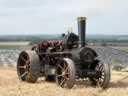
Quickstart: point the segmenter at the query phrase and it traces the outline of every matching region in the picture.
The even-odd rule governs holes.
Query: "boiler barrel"
[[[79,17],[77,18],[78,22],[78,28],[79,42],[79,46],[81,47],[85,46],[86,42],[85,38],[86,36],[86,17]]]

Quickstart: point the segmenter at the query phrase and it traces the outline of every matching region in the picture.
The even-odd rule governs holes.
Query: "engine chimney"
[[[85,37],[86,33],[86,17],[79,17],[77,18],[78,22],[78,28],[79,42],[79,47],[81,47],[85,46],[86,42],[85,39],[86,35]]]

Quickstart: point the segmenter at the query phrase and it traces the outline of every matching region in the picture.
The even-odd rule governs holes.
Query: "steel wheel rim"
[[[56,77],[57,81],[59,86],[63,87],[67,87],[67,81],[68,81],[70,77],[70,73],[68,68],[68,64],[66,62],[62,62],[58,64],[57,64]]]
[[[102,86],[104,82],[105,78],[105,72],[104,65],[105,64],[101,63],[97,65],[96,70],[101,72],[101,76],[97,79],[96,80],[98,84],[98,86]]]
[[[26,52],[22,52],[19,57],[18,62],[18,66],[17,66],[19,78],[24,81],[25,81],[26,78],[29,72],[30,66],[30,60],[28,54]]]

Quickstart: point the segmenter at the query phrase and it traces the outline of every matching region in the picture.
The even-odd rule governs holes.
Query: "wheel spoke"
[[[68,81],[70,73],[68,72],[69,71],[65,72],[65,77]]]
[[[102,76],[103,75],[106,73],[102,72]]]
[[[22,61],[23,60],[25,63],[26,61],[26,59],[24,57],[20,57]]]
[[[102,84],[104,80],[104,76],[102,75],[99,79],[98,81],[100,85]]]
[[[105,78],[101,76],[99,79],[103,79]]]
[[[63,85],[66,79],[65,78],[61,81],[60,86],[62,86]]]
[[[101,72],[103,69],[103,64],[100,64],[99,69]]]
[[[102,78],[101,80],[100,78],[99,83],[102,84],[104,80]]]
[[[98,83],[98,86],[101,86],[102,82],[101,79]]]
[[[66,78],[64,79],[69,80],[69,77],[67,76],[64,77]]]
[[[65,70],[65,73],[68,73],[68,66]]]
[[[61,74],[59,75],[56,76],[58,77],[63,77],[63,75]]]
[[[56,65],[63,70],[65,69],[60,65],[60,64]]]
[[[65,75],[71,75],[69,73],[65,73]]]
[[[67,67],[65,61],[64,64],[64,69],[68,68]]]
[[[103,78],[104,76],[106,75],[102,73]]]
[[[25,69],[25,66],[19,66],[19,68],[24,69]]]
[[[21,78],[22,78],[28,74],[28,72],[24,72],[21,76]]]

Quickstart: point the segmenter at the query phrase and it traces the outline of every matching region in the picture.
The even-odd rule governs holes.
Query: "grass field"
[[[0,68],[0,73],[3,73],[1,74],[0,75],[0,96],[128,96],[128,73],[124,72],[112,72],[112,76],[110,85],[108,89],[104,90],[103,90],[100,88],[95,88],[91,86],[90,85],[90,84],[84,81],[85,82],[76,82],[77,84],[71,90],[67,89],[63,89],[59,87],[54,83],[47,82],[43,80],[38,80],[38,82],[34,84],[32,84],[24,82],[19,81],[17,77],[16,69],[14,68]]]
[[[109,88],[105,90],[103,90],[100,88],[99,87],[95,88],[91,86],[90,86],[89,82],[86,81],[82,82],[76,82],[76,85],[71,90],[65,89],[63,89],[57,86],[55,83],[51,82],[47,82],[43,80],[38,80],[37,83],[33,84],[28,83],[24,82],[20,82],[18,79],[16,70],[15,68],[18,56],[18,55],[22,50],[29,49],[32,47],[30,46],[18,46],[12,45],[14,46],[7,45],[1,46],[0,44],[0,66],[3,66],[1,67],[0,68],[0,96],[128,96],[128,73],[126,72],[119,72],[113,71],[112,74],[111,82]],[[118,47],[124,50],[127,50],[128,48],[126,48]]]
[[[17,45],[0,45],[0,66],[7,66],[5,67],[10,66],[11,67],[15,66],[18,58],[18,54],[22,51],[28,49],[32,48],[30,47],[32,46],[22,45],[23,46]]]

